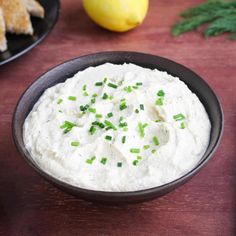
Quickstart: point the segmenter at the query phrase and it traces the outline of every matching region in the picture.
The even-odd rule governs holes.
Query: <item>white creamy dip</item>
[[[46,90],[26,119],[24,125],[24,144],[34,160],[44,171],[57,178],[73,185],[87,189],[109,191],[129,191],[145,189],[158,186],[172,181],[182,176],[195,167],[203,155],[208,145],[211,126],[207,113],[196,95],[191,92],[185,84],[177,78],[170,75],[165,72],[143,68],[132,64],[116,65],[107,63],[96,67],[91,67],[83,71],[78,72],[75,76]]]

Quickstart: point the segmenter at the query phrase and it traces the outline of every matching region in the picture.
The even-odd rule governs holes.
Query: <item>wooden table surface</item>
[[[11,63],[0,68],[0,192],[0,235],[37,235],[41,236],[56,235],[172,235],[189,235],[193,236],[198,235],[216,236],[221,235],[236,235],[236,132],[236,42],[227,40],[225,36],[204,40],[198,33],[190,33],[176,39],[170,37],[170,27],[178,18],[178,14],[187,7],[202,1],[198,0],[193,1],[185,0],[151,0],[149,13],[143,25],[133,31],[123,34],[112,33],[99,28],[90,21],[82,9],[81,0],[62,0],[61,15],[58,23],[52,32],[44,42],[25,56]],[[82,55],[97,52],[111,50],[125,50],[146,52],[169,58],[185,65],[195,71],[207,81],[217,93],[223,105],[225,116],[225,130],[221,144],[214,157],[204,169],[189,182],[175,191],[161,198],[148,202],[136,205],[116,206],[98,205],[80,200],[61,191],[45,181],[29,167],[18,153],[13,143],[11,132],[11,121],[13,112],[19,97],[29,84],[41,74],[50,68],[68,59]]]

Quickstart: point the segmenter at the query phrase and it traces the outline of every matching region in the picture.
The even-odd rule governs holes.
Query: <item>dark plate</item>
[[[220,103],[212,90],[205,81],[192,71],[181,65],[167,59],[157,56],[133,52],[103,52],[77,58],[66,62],[52,69],[44,74],[29,87],[22,96],[19,101],[14,114],[13,123],[13,135],[15,142],[17,148],[29,165],[35,169],[39,174],[52,183],[65,191],[81,198],[93,201],[97,201],[111,203],[131,203],[144,201],[159,197],[167,193],[186,182],[202,168],[209,160],[215,151],[219,143],[223,130],[223,114]],[[126,192],[114,192],[94,191],[80,188],[70,185],[55,178],[47,174],[35,163],[26,149],[23,142],[22,129],[24,121],[34,105],[45,90],[46,89],[56,84],[64,81],[68,78],[72,76],[77,72],[91,66],[96,66],[106,62],[110,62],[115,64],[132,63],[152,69],[156,68],[163,71],[166,71],[172,75],[180,77],[199,98],[204,105],[211,121],[212,127],[209,145],[203,157],[196,167],[180,178],[167,184],[157,187],[140,191]]]
[[[45,18],[43,19],[38,18],[34,17],[31,17],[32,24],[33,26],[34,32],[33,36],[23,35],[21,35],[7,34],[8,48],[8,50],[2,53],[0,51],[0,65],[6,64],[7,63],[21,56],[29,51],[39,44],[48,34],[53,28],[55,24],[57,21],[59,14],[60,4],[59,0],[40,0],[39,2],[41,3],[45,10]]]

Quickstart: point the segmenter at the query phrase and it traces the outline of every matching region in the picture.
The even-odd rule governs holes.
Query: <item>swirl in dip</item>
[[[207,113],[196,95],[189,90],[185,83],[165,72],[143,68],[132,64],[116,65],[107,63],[96,67],[91,67],[83,71],[78,72],[75,76],[46,90],[27,117],[24,124],[24,144],[34,160],[44,171],[61,180],[78,187],[94,190],[111,191],[134,191],[159,186],[172,181],[182,176],[195,167],[202,157],[208,145],[211,127]]]

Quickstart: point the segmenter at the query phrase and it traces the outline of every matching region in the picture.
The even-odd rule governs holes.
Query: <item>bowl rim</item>
[[[13,114],[12,121],[12,134],[15,145],[18,151],[25,160],[38,174],[54,184],[61,186],[67,189],[78,192],[88,194],[104,197],[121,197],[140,196],[153,193],[158,191],[162,191],[168,188],[176,186],[179,184],[183,183],[193,176],[198,173],[200,169],[206,165],[216,151],[219,145],[222,138],[224,127],[224,115],[222,106],[219,99],[214,91],[204,79],[193,71],[185,66],[167,58],[152,54],[140,52],[130,51],[103,51],[95,53],[88,54],[73,58],[65,61],[52,67],[45,72],[39,76],[32,82],[27,87],[18,100]],[[216,142],[215,142],[210,151],[195,167],[180,177],[172,181],[162,185],[150,188],[138,190],[130,191],[109,191],[95,190],[83,188],[70,184],[55,177],[51,175],[35,164],[30,154],[28,153],[26,154],[21,146],[18,141],[18,138],[16,134],[16,129],[18,126],[16,117],[19,112],[20,114],[19,106],[22,100],[29,90],[30,91],[33,85],[42,79],[49,73],[62,66],[76,61],[85,59],[91,57],[103,55],[104,56],[111,56],[115,54],[123,55],[130,54],[140,56],[145,56],[158,58],[162,60],[179,66],[188,71],[199,78],[211,92],[218,106],[220,113],[220,129],[218,133]],[[208,147],[203,155],[204,156],[209,147]],[[90,66],[88,64],[87,68]]]

